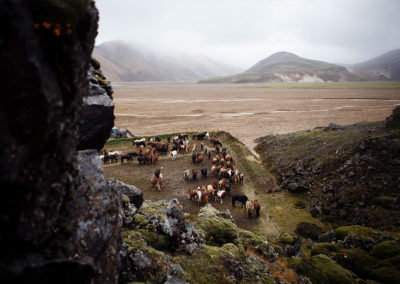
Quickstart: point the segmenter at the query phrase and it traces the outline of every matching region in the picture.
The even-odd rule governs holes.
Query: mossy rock
[[[318,255],[311,257],[311,264],[316,267],[320,269],[323,274],[326,275],[327,279],[328,279],[328,283],[352,283],[353,281],[351,275],[351,273],[340,265],[335,262],[328,257],[324,255]]]
[[[195,280],[196,283],[221,283],[220,281],[221,273],[219,269],[218,258],[219,253],[220,249],[217,247],[204,245],[202,249],[198,250],[192,255],[180,255],[176,256],[176,259],[182,267],[185,272],[184,276],[182,280],[192,282]]]
[[[145,229],[141,229],[137,231],[142,235],[143,238],[149,245],[158,250],[164,251],[168,251],[171,249],[171,245],[169,241],[167,236],[150,231],[144,230]]]
[[[286,233],[282,233],[279,239],[279,242],[282,243],[286,244],[290,244],[294,243],[294,236],[290,234],[285,232]]]
[[[138,228],[144,229],[152,231],[154,229],[154,225],[149,222],[148,218],[144,215],[137,213],[134,217],[134,222]]]
[[[344,240],[345,237],[352,234],[356,234],[362,238],[363,239],[373,241],[373,237],[371,236],[375,235],[380,234],[380,232],[371,228],[361,226],[357,225],[354,225],[350,226],[340,227],[336,229],[335,234],[336,238],[340,240]]]
[[[98,60],[93,57],[91,57],[90,62],[93,67],[95,70],[99,70],[101,68],[101,64]]]
[[[347,270],[340,265],[335,262],[328,257],[324,255],[317,255],[312,257],[309,259],[304,259],[292,257],[289,261],[291,267],[292,267],[300,274],[306,275],[314,283],[349,283],[349,284],[353,283],[351,272]]]
[[[238,229],[239,235],[241,243],[246,250],[249,247],[253,247],[253,248],[263,243],[267,240],[266,236],[256,233],[239,228]]]
[[[221,212],[214,208],[210,206],[201,208],[199,213],[193,221],[193,225],[204,234],[206,241],[211,244],[222,245],[228,243],[232,243],[236,245],[240,244],[239,236],[237,227],[230,218],[226,216]]]
[[[166,213],[166,208],[169,204],[165,201],[160,201],[154,202],[147,200],[145,202],[140,208],[138,213],[145,215],[151,215],[156,218],[159,218],[161,222],[165,222],[167,218]]]
[[[100,85],[104,86],[108,86],[109,84],[109,82],[108,81],[103,79],[99,76],[96,75],[94,76],[97,81],[98,81]]]
[[[354,272],[360,277],[364,279],[368,278],[372,270],[376,268],[378,264],[378,261],[369,255],[366,251],[359,249],[352,249],[350,250],[344,250],[343,252],[346,256],[345,262],[344,260],[343,262],[343,266],[348,269],[352,270]]]
[[[382,283],[400,283],[400,271],[394,267],[392,266],[390,267],[383,267],[376,269],[371,272],[370,278]]]
[[[396,255],[398,256],[387,258],[379,263],[380,268],[381,267],[388,266],[400,267],[400,255]]]
[[[313,240],[317,240],[319,235],[323,233],[323,229],[315,224],[307,222],[302,222],[298,224],[297,224],[295,232],[296,234],[301,236],[305,238],[310,238]]]
[[[330,255],[334,255],[334,253],[338,252],[342,250],[343,250],[343,245],[339,244],[325,243],[318,243],[312,248],[311,252],[311,256],[317,255],[319,254]]]
[[[371,255],[375,257],[380,259],[384,259],[400,255],[400,242],[395,240],[387,240],[389,241],[384,241],[374,246],[374,247],[370,252]]]

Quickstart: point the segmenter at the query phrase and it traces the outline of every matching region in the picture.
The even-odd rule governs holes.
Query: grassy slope
[[[305,209],[296,208],[295,204],[304,198],[287,192],[279,191],[274,192],[278,187],[274,178],[255,156],[243,144],[228,133],[221,131],[218,135],[222,140],[224,145],[227,145],[228,149],[233,153],[236,160],[238,161],[239,169],[246,174],[246,180],[250,180],[246,185],[247,193],[250,199],[257,199],[265,206],[268,213],[265,217],[263,225],[268,227],[275,226],[274,231],[280,233],[285,232],[294,233],[298,223],[303,222],[313,223],[325,228],[327,227],[317,219],[312,217]],[[261,230],[268,235],[271,235],[271,230]],[[274,193],[266,193],[271,190]]]

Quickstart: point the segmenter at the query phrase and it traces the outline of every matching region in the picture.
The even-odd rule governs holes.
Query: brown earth
[[[114,86],[114,97],[116,121],[115,125],[121,128],[127,128],[137,135],[151,135],[184,131],[224,130],[230,133],[251,148],[255,146],[253,139],[270,134],[281,134],[308,129],[333,123],[345,125],[361,121],[377,121],[382,120],[389,116],[396,105],[400,104],[400,90],[304,89],[279,89],[257,88],[251,85],[203,85],[192,83],[119,83]]]
[[[394,106],[400,103],[400,91],[396,90],[375,91],[356,90],[274,89],[252,88],[234,85],[201,85],[185,83],[127,83],[114,86],[114,97],[116,121],[115,125],[123,129],[127,128],[137,135],[156,135],[176,132],[224,130],[230,133],[248,146],[253,147],[253,139],[269,134],[290,132],[328,124],[332,122],[339,124],[349,124],[359,121],[368,121],[381,120],[390,115]],[[116,177],[124,182],[135,185],[143,191],[145,199],[156,200],[178,198],[188,213],[197,213],[201,207],[195,202],[188,199],[187,189],[208,184],[215,177],[202,181],[200,171],[201,165],[192,163],[190,154],[178,157],[177,161],[172,161],[170,156],[162,156],[158,165],[147,165],[139,166],[136,160],[132,164],[105,165],[104,170],[107,177]],[[245,179],[244,185],[233,185],[232,194],[245,193],[252,201],[256,198],[262,202],[261,218],[247,219],[245,209],[232,207],[230,197],[226,198],[223,204],[212,202],[213,206],[221,210],[229,209],[239,227],[275,236],[284,231],[293,233],[298,223],[302,221],[312,222],[323,225],[303,209],[299,209],[294,206],[299,198],[284,191],[267,195],[265,185],[270,183],[268,174],[264,181]],[[246,167],[252,174],[263,171],[259,159],[243,151],[240,164],[236,165],[241,169]],[[149,181],[156,168],[163,167],[164,183],[162,192],[152,191]],[[186,168],[198,170],[198,182],[190,181],[187,185],[183,181],[183,172]],[[137,148],[125,143],[108,146],[108,150],[122,150],[129,153]],[[207,158],[205,163],[210,173],[211,163]]]

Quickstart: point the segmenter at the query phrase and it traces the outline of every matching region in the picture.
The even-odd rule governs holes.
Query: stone
[[[300,222],[296,227],[296,231],[295,229],[296,234],[297,234],[303,237],[312,239],[313,240],[317,240],[319,235],[323,233],[323,229],[318,226],[314,224],[306,222]]]

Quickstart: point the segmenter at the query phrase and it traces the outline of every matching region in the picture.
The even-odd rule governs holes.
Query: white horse
[[[174,150],[172,151],[171,151],[170,155],[172,156],[172,160],[175,160],[177,156],[177,152],[178,151]]]

